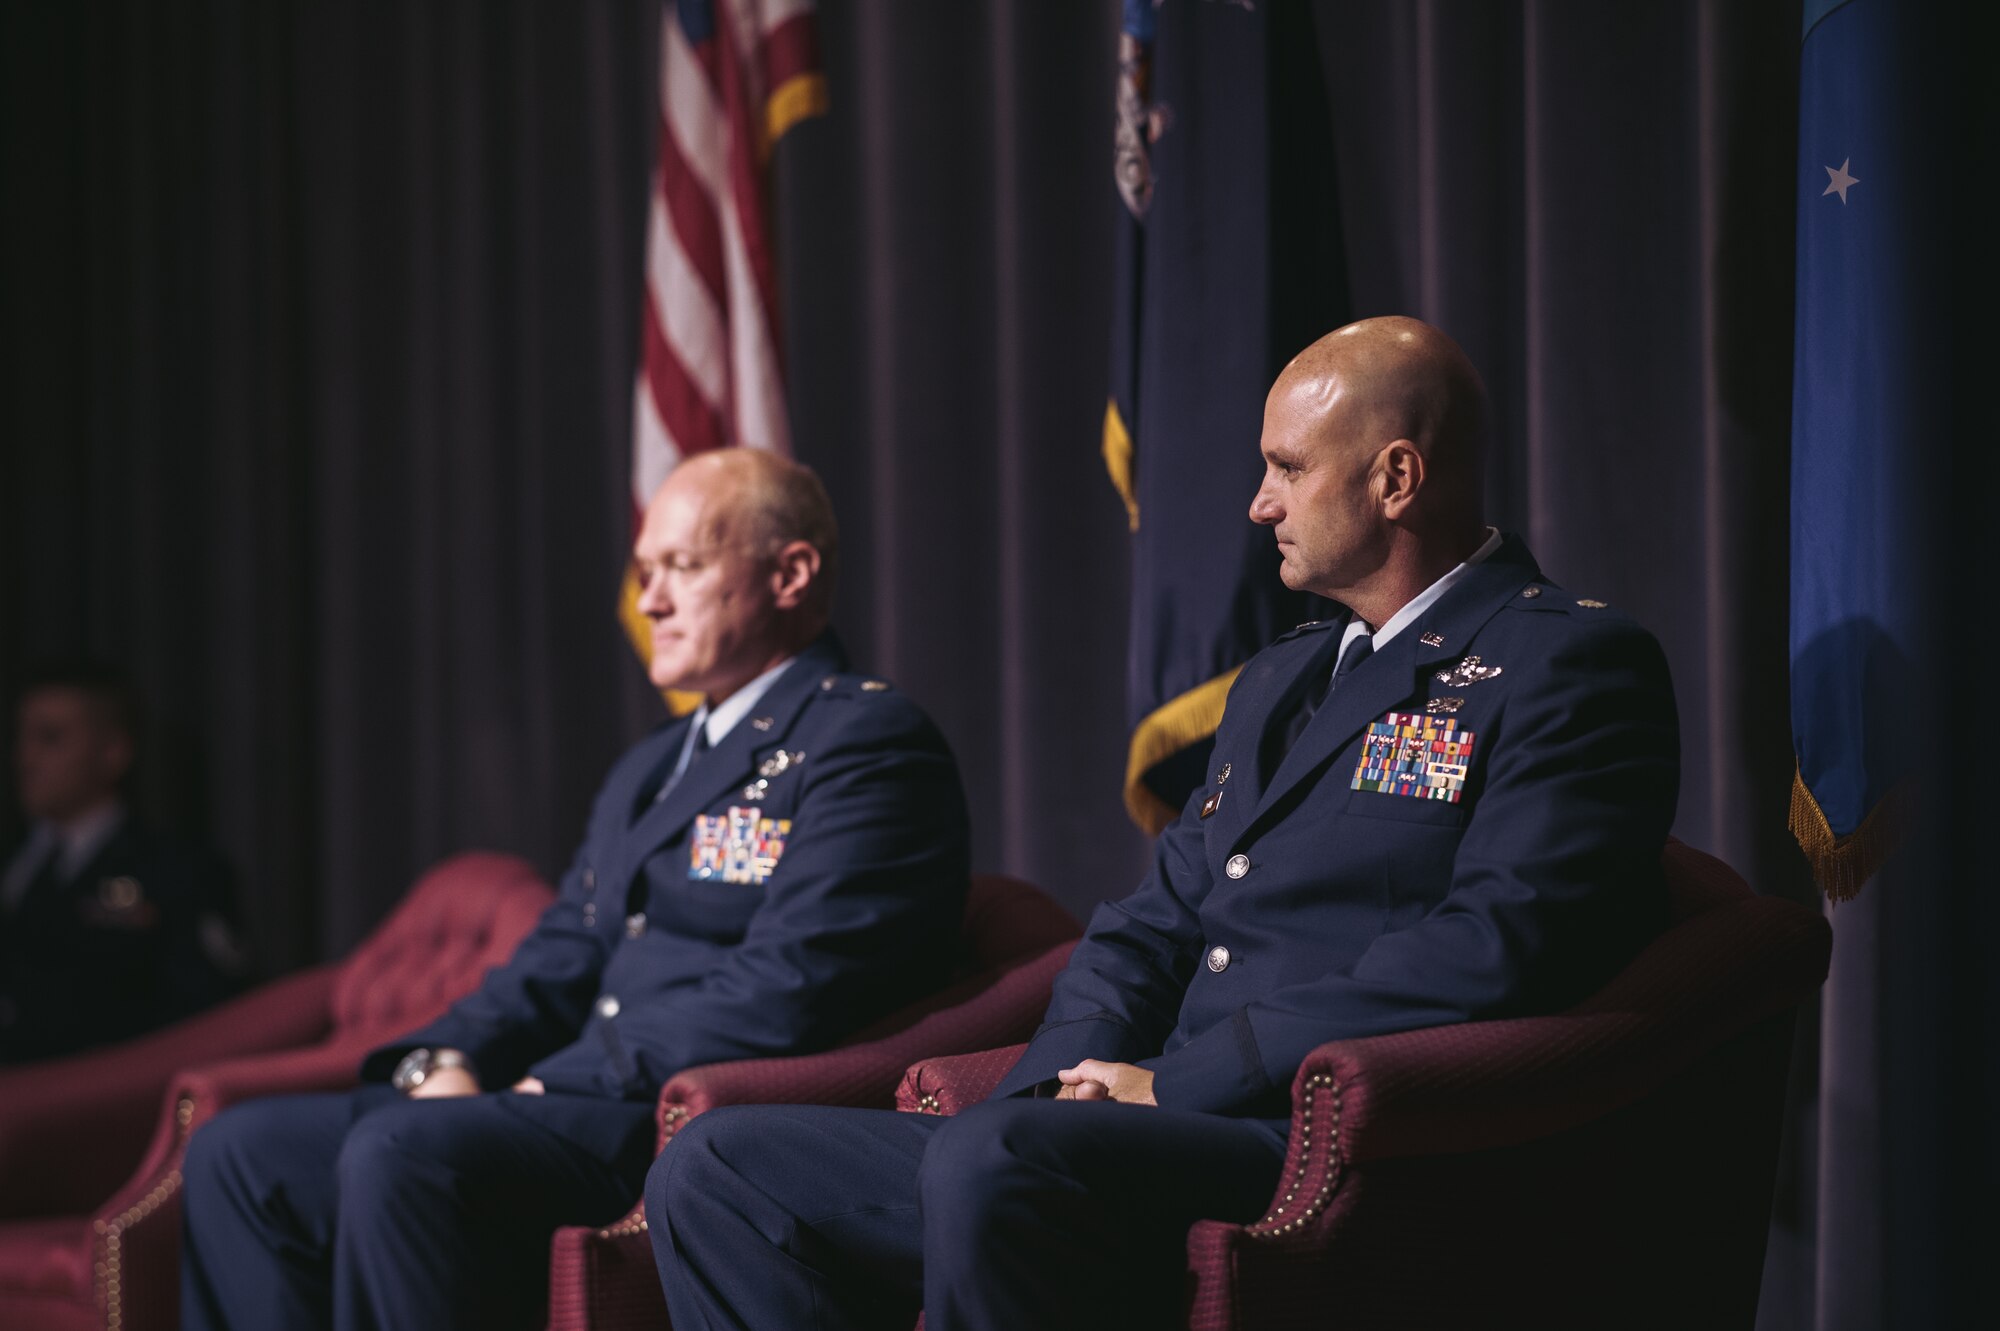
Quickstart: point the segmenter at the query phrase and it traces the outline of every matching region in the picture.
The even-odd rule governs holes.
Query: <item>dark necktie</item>
[[[632,816],[635,820],[648,808],[665,800],[676,786],[692,771],[703,755],[711,749],[705,717],[694,729],[685,766],[676,771],[671,768],[666,770],[651,798],[642,797],[642,801]]]
[[[1373,642],[1371,634],[1364,633],[1353,639],[1347,646],[1334,673],[1332,687],[1336,687],[1373,653]]]

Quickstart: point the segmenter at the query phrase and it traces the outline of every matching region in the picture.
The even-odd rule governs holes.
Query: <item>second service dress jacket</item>
[[[690,1065],[818,1049],[943,985],[956,962],[969,859],[967,814],[957,768],[944,740],[920,708],[883,681],[853,674],[830,632],[793,660],[746,716],[666,789],[692,721],[669,721],[623,756],[606,779],[558,898],[511,958],[437,1021],[369,1054],[363,1076],[380,1080],[413,1047],[455,1048],[470,1056],[484,1089],[504,1089],[525,1074],[541,1079],[553,1098],[649,1102],[671,1075]]]

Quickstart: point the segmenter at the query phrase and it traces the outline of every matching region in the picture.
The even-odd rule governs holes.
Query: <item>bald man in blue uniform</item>
[[[646,1186],[651,1233],[676,1329],[903,1326],[920,1302],[931,1329],[1171,1327],[1181,1318],[1186,1227],[1197,1218],[1253,1221],[1273,1198],[1288,1136],[1288,1085],[1310,1049],[1331,1040],[1558,1009],[1599,987],[1666,922],[1659,856],[1678,794],[1678,730],[1666,664],[1652,636],[1599,601],[1571,596],[1544,577],[1523,545],[1487,527],[1478,513],[1485,393],[1451,339],[1414,319],[1376,319],[1330,333],[1287,366],[1269,395],[1261,444],[1266,470],[1249,515],[1275,532],[1286,584],[1337,600],[1345,612],[1288,634],[1247,664],[1231,690],[1207,781],[1157,843],[1154,867],[1131,897],[1101,907],[1055,988],[1044,1025],[992,1097],[955,1118],[780,1106],[715,1112],[694,1122],[656,1162]]]
[[[613,766],[557,900],[511,958],[438,1020],[371,1054],[358,1092],[254,1101],[227,1111],[196,1133],[187,1156],[183,1320],[188,1328],[542,1327],[551,1234],[561,1224],[607,1224],[635,1202],[655,1145],[654,1104],[662,1082],[689,1065],[818,1049],[943,985],[955,960],[968,868],[968,823],[957,770],[944,741],[920,709],[881,680],[852,674],[826,623],[837,538],[824,491],[808,470],[768,454],[726,449],[682,463],[651,502],[635,551],[656,685],[701,693],[701,708],[656,730]]]

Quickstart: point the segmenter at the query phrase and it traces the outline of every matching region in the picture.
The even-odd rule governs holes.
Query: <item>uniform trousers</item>
[[[630,1104],[631,1126],[606,1159],[540,1121],[561,1108],[557,1098],[499,1093],[416,1101],[378,1084],[347,1093],[276,1097],[234,1106],[195,1132],[186,1157],[182,1321],[186,1329],[340,1328],[539,1328],[546,1325],[550,1235],[561,1224],[608,1224],[633,1204],[652,1154],[651,1104]],[[596,1102],[612,1118],[627,1106]]]
[[[645,1185],[650,1231],[675,1331],[884,1328],[908,1331],[921,1305],[930,1331],[1160,1328],[1183,1324],[1187,1228],[1197,1218],[1254,1221],[1269,1204],[1282,1167],[1289,1124],[1101,1102],[1010,1099],[979,1104],[954,1117],[804,1106],[722,1107],[689,1122],[655,1164]]]

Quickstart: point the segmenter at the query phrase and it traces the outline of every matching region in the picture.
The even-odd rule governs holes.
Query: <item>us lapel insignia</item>
[[[1420,714],[1391,712],[1370,726],[1363,742],[1362,755],[1351,782],[1351,789],[1459,804],[1472,759],[1475,733],[1459,729],[1454,718],[1441,719]]]
[[[1205,801],[1200,811],[1200,818],[1205,819],[1213,815],[1218,809],[1223,798],[1223,787],[1229,778],[1234,766],[1226,762],[1215,778],[1217,789]]]
[[[1462,706],[1465,701],[1463,697],[1451,695],[1442,695],[1429,701],[1426,705],[1425,712],[1432,714],[1453,714]]]
[[[761,808],[731,806],[724,815],[701,815],[696,818],[691,832],[689,880],[718,881],[735,884],[762,884],[772,875],[788,843],[791,820],[762,817]]]
[[[1462,687],[1494,678],[1503,673],[1503,666],[1483,666],[1481,656],[1473,655],[1466,657],[1450,670],[1437,672],[1435,677],[1437,681],[1451,687]]]

